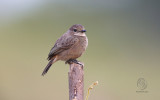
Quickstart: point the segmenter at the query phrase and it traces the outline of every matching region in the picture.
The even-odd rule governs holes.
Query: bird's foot
[[[65,64],[71,64],[76,63],[77,65],[78,61],[75,59],[70,59],[66,61]]]
[[[67,61],[66,60],[65,64],[71,64],[75,63],[80,65],[83,66],[84,66],[84,64],[80,62],[75,59],[71,59]]]

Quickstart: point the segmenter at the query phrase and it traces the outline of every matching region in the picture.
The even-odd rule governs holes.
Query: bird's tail
[[[42,74],[43,77],[48,71],[53,63],[54,59],[50,60],[50,61],[45,68]]]

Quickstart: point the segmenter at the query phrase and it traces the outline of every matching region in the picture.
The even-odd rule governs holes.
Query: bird
[[[47,58],[49,62],[45,68],[42,74],[43,77],[48,71],[52,65],[53,64],[58,61],[61,60],[61,61],[65,61],[66,65],[67,63],[69,64],[73,63],[82,64],[80,63],[76,60],[78,58],[85,52],[88,45],[88,39],[86,35],[86,31],[84,27],[80,24],[74,24],[76,25],[72,25],[68,30],[68,31],[63,34],[55,43],[53,47],[50,51],[48,55],[48,58]]]

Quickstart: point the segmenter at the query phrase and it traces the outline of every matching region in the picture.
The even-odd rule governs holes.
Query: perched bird
[[[73,63],[78,63],[79,65],[79,63],[76,59],[81,56],[86,49],[88,45],[88,39],[85,33],[86,31],[84,27],[85,26],[83,26],[79,24],[74,24],[76,25],[71,26],[68,31],[61,36],[56,42],[52,49],[51,48],[49,55],[48,53],[48,58],[49,62],[45,69],[44,70],[42,74],[43,75],[45,75],[48,71],[52,64],[59,60],[66,61],[65,63],[70,63],[68,64],[75,62]]]

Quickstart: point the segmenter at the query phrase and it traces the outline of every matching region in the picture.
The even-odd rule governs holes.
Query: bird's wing
[[[49,54],[48,55],[48,60],[49,60],[53,59],[51,58],[58,54],[70,48],[79,41],[79,39],[74,37],[68,36],[65,34],[57,40],[53,48],[51,49]]]

